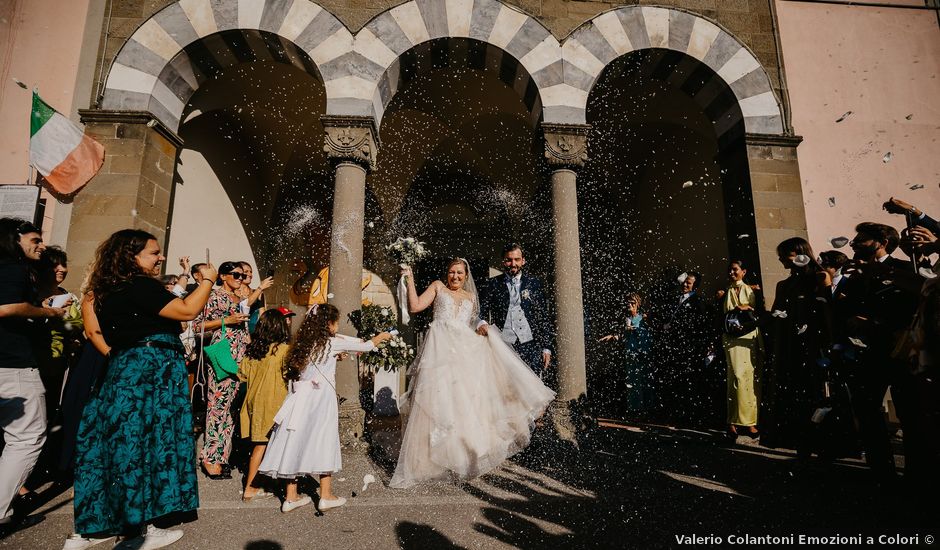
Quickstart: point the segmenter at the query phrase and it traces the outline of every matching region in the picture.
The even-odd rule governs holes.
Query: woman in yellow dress
[[[722,341],[727,367],[727,395],[728,411],[727,420],[731,434],[737,434],[739,426],[745,428],[750,435],[757,434],[759,387],[759,375],[764,359],[764,344],[760,329],[749,322],[739,327],[733,320],[730,327],[726,317],[726,329],[722,337]],[[727,290],[718,292],[725,315],[734,310],[755,312],[754,319],[759,318],[764,312],[763,300],[759,288],[750,286],[743,281],[747,271],[745,262],[741,260],[733,260],[729,263],[728,272],[730,283]]]

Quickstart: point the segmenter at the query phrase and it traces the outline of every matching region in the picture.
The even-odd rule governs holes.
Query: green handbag
[[[218,380],[223,380],[228,377],[234,377],[238,371],[238,365],[231,353],[231,344],[226,335],[225,323],[223,318],[221,327],[222,335],[220,341],[204,347],[204,352],[212,365]]]

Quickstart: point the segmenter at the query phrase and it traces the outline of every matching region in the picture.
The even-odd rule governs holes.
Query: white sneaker
[[[152,550],[168,546],[179,540],[185,533],[181,530],[175,530],[161,529],[149,524],[144,535],[131,539],[125,540],[114,548],[117,550]]]
[[[320,498],[318,508],[321,512],[330,509],[339,507],[344,505],[347,501],[347,499],[343,497],[338,497],[334,499],[329,500]]]
[[[72,534],[67,538],[63,547],[63,550],[79,550],[86,549],[101,543],[112,541],[116,536],[100,537],[83,537],[79,534]]]
[[[285,513],[289,512],[295,509],[311,503],[312,501],[310,496],[305,495],[297,500],[293,501],[289,501],[285,499],[281,507],[281,511]]]

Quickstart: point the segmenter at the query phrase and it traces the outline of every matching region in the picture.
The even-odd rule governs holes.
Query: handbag
[[[761,324],[761,320],[756,311],[752,309],[747,310],[743,310],[735,308],[726,313],[723,324],[724,331],[728,336],[737,337],[747,334],[758,328]]]
[[[234,377],[238,371],[238,365],[231,353],[231,344],[226,335],[225,323],[223,318],[221,328],[222,334],[219,341],[205,347],[204,351],[210,362],[214,370],[218,380],[222,380],[228,377]]]

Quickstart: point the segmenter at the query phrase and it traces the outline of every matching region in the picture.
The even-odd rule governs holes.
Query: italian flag
[[[33,92],[30,125],[30,162],[56,192],[65,195],[73,193],[86,184],[100,169],[104,160],[104,146],[84,134],[83,128],[56,111],[43,101],[37,93]]]

